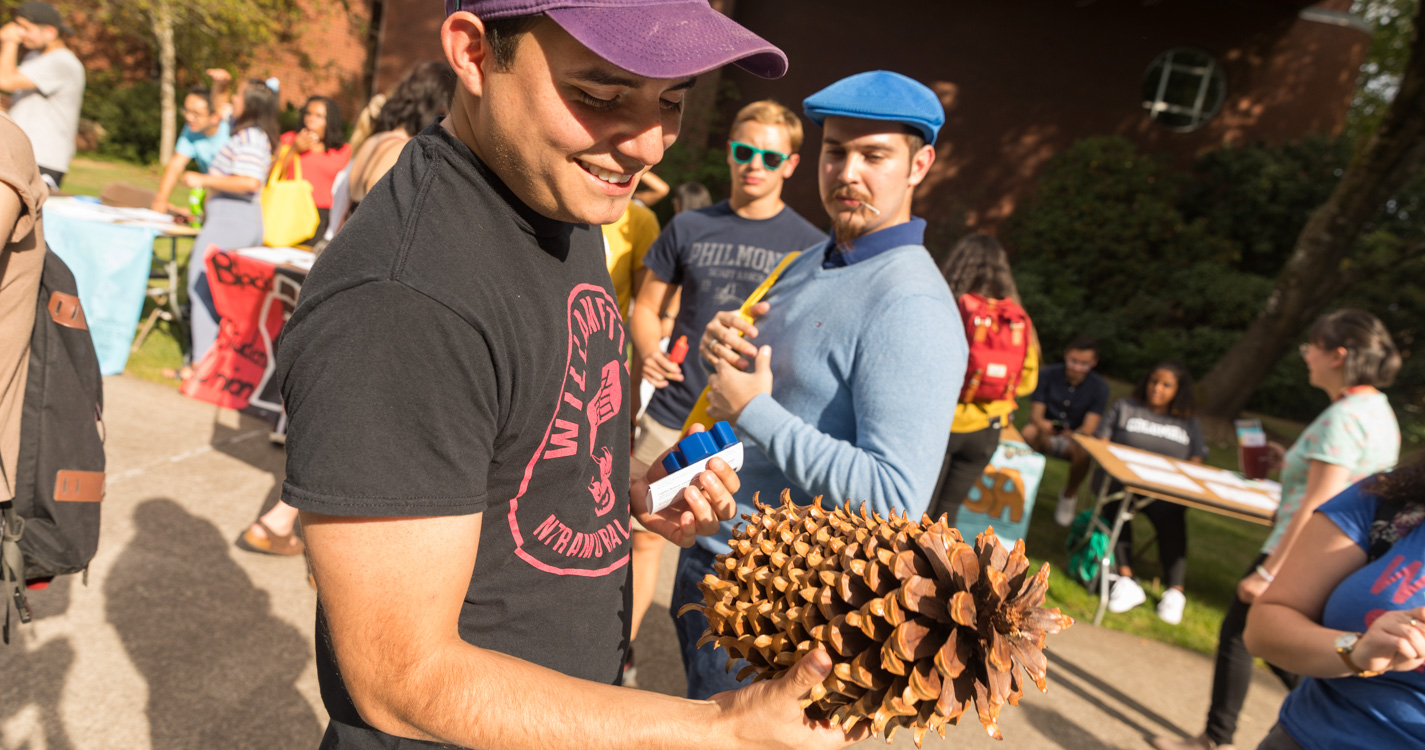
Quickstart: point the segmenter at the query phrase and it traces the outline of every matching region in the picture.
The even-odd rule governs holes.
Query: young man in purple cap
[[[518,0],[448,0],[441,42],[458,83],[448,119],[413,139],[314,267],[281,342],[278,366],[290,422],[285,500],[300,509],[319,595],[317,653],[323,700],[331,716],[323,748],[416,747],[420,740],[480,748],[841,747],[854,737],[806,721],[796,701],[831,670],[827,654],[814,651],[782,678],[703,704],[617,688],[627,646],[630,505],[643,525],[684,546],[731,515],[738,478],[723,462],[703,474],[672,509],[647,513],[645,477],[630,478],[625,337],[596,226],[619,218],[641,173],[657,163],[677,135],[683,98],[695,75],[732,61],[765,77],[783,73],[782,53],[697,0],[604,0],[600,3]]]
[[[956,303],[922,241],[926,222],[911,215],[913,190],[925,177],[935,157],[933,145],[945,112],[933,91],[900,74],[878,71],[846,78],[804,100],[804,113],[823,128],[818,187],[833,229],[832,239],[794,259],[757,308],[756,326],[744,322],[735,311],[721,313],[707,326],[699,351],[716,369],[709,377],[709,415],[731,421],[746,446],[738,500],[739,514],[753,512],[753,493],[772,503],[784,487],[800,505],[822,496],[829,505],[850,501],[886,516],[894,512],[917,518],[926,510],[939,475],[965,370],[968,351]],[[726,655],[694,646],[707,622],[696,611],[676,620],[692,698],[703,698],[739,685],[725,667]],[[712,569],[715,555],[727,552],[733,522],[724,522],[722,531],[681,552],[671,611],[702,598],[695,584]]]
[[[53,190],[59,187],[75,152],[78,124],[86,80],[83,65],[61,38],[71,32],[56,9],[48,3],[31,1],[22,3],[15,11],[15,20],[0,28],[0,89],[13,93],[9,114],[32,141],[40,171]],[[21,59],[21,46],[28,50]]]

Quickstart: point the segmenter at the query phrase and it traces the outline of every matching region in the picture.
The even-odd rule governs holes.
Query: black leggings
[[[937,519],[943,514],[947,515],[947,523],[953,527],[956,522],[959,508],[964,502],[970,489],[981,476],[992,459],[999,443],[1002,428],[997,420],[992,426],[975,432],[951,433],[946,455],[935,490],[931,499],[929,515]]]
[[[1250,605],[1234,596],[1226,613],[1221,627],[1215,665],[1211,701],[1206,728],[1207,737],[1218,744],[1231,744],[1237,727],[1237,721],[1251,683],[1253,659],[1242,640]],[[1289,690],[1295,688],[1300,681],[1300,676],[1269,664],[1271,669]],[[1245,575],[1254,575],[1256,567],[1266,561],[1267,555],[1263,553],[1251,563]]]
[[[1183,587],[1185,579],[1187,540],[1184,506],[1166,501],[1154,501],[1139,511],[1151,521],[1157,533],[1157,543],[1160,561],[1166,585],[1170,587]],[[1131,523],[1125,523],[1114,551],[1117,564],[1132,567],[1133,532]],[[1121,501],[1108,504],[1103,511],[1105,521],[1111,523],[1118,513]]]

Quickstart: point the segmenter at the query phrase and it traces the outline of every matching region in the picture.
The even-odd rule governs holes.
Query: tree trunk
[[[177,136],[177,116],[175,98],[176,58],[172,9],[169,0],[158,0],[153,4],[151,20],[153,31],[158,46],[160,70],[161,122],[160,163],[165,166],[172,156]]]
[[[1425,32],[1425,2],[1416,11],[1409,59],[1396,96],[1378,128],[1357,155],[1328,200],[1315,211],[1301,232],[1264,308],[1245,333],[1201,381],[1203,415],[1230,419],[1245,406],[1256,388],[1314,318],[1360,274],[1350,256],[1364,227],[1405,183],[1425,166]]]

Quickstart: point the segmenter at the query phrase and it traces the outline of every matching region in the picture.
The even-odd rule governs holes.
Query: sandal
[[[284,556],[293,556],[302,554],[305,547],[304,542],[296,535],[296,531],[286,535],[278,535],[259,518],[237,539],[236,544],[239,548],[253,552]],[[266,536],[260,537],[253,533],[253,526],[261,527]]]

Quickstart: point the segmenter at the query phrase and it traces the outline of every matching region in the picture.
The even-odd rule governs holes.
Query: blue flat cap
[[[919,131],[927,144],[933,144],[940,128],[945,122],[945,111],[938,97],[930,88],[906,76],[894,72],[877,70],[858,74],[843,79],[806,98],[803,102],[804,114],[820,127],[827,116],[840,116],[902,123]]]

